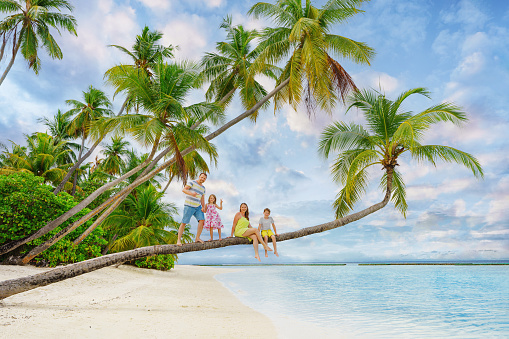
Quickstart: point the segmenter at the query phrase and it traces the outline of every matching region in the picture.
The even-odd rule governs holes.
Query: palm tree
[[[368,169],[372,166],[380,166],[384,171],[380,186],[386,191],[388,183],[392,182],[392,200],[399,211],[405,216],[407,207],[404,181],[396,166],[400,157],[407,154],[420,162],[429,162],[434,165],[439,160],[461,164],[471,170],[476,177],[483,177],[483,171],[477,159],[469,154],[448,146],[436,145],[424,145],[420,143],[426,131],[436,123],[446,121],[459,125],[468,120],[465,113],[458,107],[450,103],[443,103],[432,106],[415,115],[410,111],[403,110],[401,106],[405,99],[414,94],[419,94],[429,98],[429,92],[423,88],[415,88],[402,93],[395,101],[388,100],[383,93],[365,90],[356,92],[349,98],[350,108],[358,108],[363,114],[367,122],[367,129],[360,125],[351,123],[337,122],[327,127],[322,134],[318,151],[327,158],[334,152],[338,153],[331,169],[335,181],[343,185],[334,204],[337,218],[341,218],[353,209],[354,205],[362,196],[368,186]]]
[[[44,133],[37,133],[32,136],[27,136],[26,140],[28,145],[26,148],[13,143],[12,152],[4,152],[6,161],[4,167],[0,168],[0,174],[8,174],[18,172],[30,172],[37,176],[43,177],[45,183],[50,183],[57,184],[63,177],[71,163],[66,163],[61,159],[66,159],[69,151],[65,141],[55,142],[52,136]]]
[[[56,189],[54,193],[57,194],[73,173],[85,159],[82,155],[85,143],[91,131],[92,124],[103,117],[113,115],[111,110],[112,104],[104,92],[93,87],[94,86],[89,86],[88,91],[83,91],[83,101],[73,100],[67,100],[66,103],[72,107],[66,114],[74,117],[69,127],[69,133],[82,139],[77,161]],[[74,178],[72,193],[74,196],[77,179],[77,173]]]
[[[361,12],[358,8],[365,0],[330,0],[320,9],[313,6],[309,0],[303,5],[301,0],[279,0],[274,4],[259,2],[248,11],[256,18],[263,17],[273,20],[278,27],[264,29],[260,46],[262,50],[254,68],[262,68],[265,63],[276,64],[290,56],[277,83],[289,83],[275,97],[275,108],[279,107],[286,102],[290,103],[295,109],[304,96],[305,103],[308,109],[312,109],[317,105],[322,109],[329,111],[333,108],[338,97],[337,92],[342,100],[351,89],[357,88],[350,76],[339,63],[333,58],[334,54],[341,57],[349,59],[357,63],[369,64],[374,55],[374,50],[365,44],[339,35],[331,34],[330,29],[332,25],[345,22],[351,17]]]
[[[425,89],[417,88],[403,93],[394,101],[389,100],[383,94],[371,91],[359,91],[349,97],[350,107],[360,108],[368,124],[367,130],[359,125],[338,122],[326,128],[322,135],[319,148],[320,152],[327,157],[333,152],[340,152],[331,170],[336,179],[343,183],[344,187],[335,203],[337,219],[327,223],[281,234],[276,237],[278,242],[301,237],[337,228],[358,220],[386,206],[392,195],[397,209],[403,212],[407,209],[404,194],[404,184],[400,174],[395,170],[399,156],[408,151],[411,156],[421,161],[428,161],[434,164],[439,160],[461,164],[471,170],[476,177],[483,177],[482,168],[474,157],[466,153],[447,146],[435,145],[423,145],[419,143],[424,133],[436,123],[446,121],[460,124],[467,121],[465,113],[459,108],[449,103],[435,105],[417,114],[401,109],[401,103],[412,94],[429,95]],[[228,238],[207,242],[203,244],[194,243],[181,246],[169,245],[149,246],[112,254],[59,268],[33,276],[10,280],[0,283],[0,299],[38,287],[44,286],[118,263],[158,254],[176,254],[250,243],[245,238]],[[384,171],[381,182],[384,189],[385,195],[382,201],[361,211],[345,216],[339,217],[351,209],[365,189],[367,182],[367,168],[374,164],[381,166]]]
[[[102,162],[100,166],[101,170],[111,175],[116,175],[121,173],[121,169],[124,165],[124,161],[121,156],[127,155],[129,152],[127,148],[130,144],[128,141],[123,141],[122,137],[112,137],[111,144],[105,146],[105,148],[102,152],[106,157]]]
[[[75,138],[69,133],[69,128],[71,123],[70,114],[62,113],[59,109],[52,119],[46,117],[40,118],[37,121],[42,123],[49,129],[49,133],[53,138],[56,144],[61,141],[65,141],[65,147],[70,150],[68,151],[66,159],[63,160],[67,163],[74,163],[77,159],[76,155],[74,151],[79,151],[80,145],[76,143],[69,141]]]
[[[149,186],[137,189],[137,195],[131,195],[124,201],[122,205],[106,218],[102,225],[105,230],[109,230],[117,235],[119,238],[112,243],[111,250],[115,252],[128,250],[140,247],[176,243],[177,230],[179,225],[172,217],[178,212],[176,208],[173,204],[161,202],[162,194],[153,186]],[[192,242],[192,234],[188,233],[186,237],[187,242]]]
[[[255,30],[245,30],[242,25],[232,26],[231,17],[226,17],[220,27],[226,30],[227,34],[227,41],[216,43],[216,49],[219,53],[206,53],[201,62],[201,67],[204,68],[202,74],[205,81],[210,81],[210,85],[206,93],[207,100],[217,101],[226,106],[230,103],[235,91],[239,88],[242,105],[245,109],[249,109],[260,100],[267,95],[267,92],[258,81],[255,80],[255,76],[259,73],[276,80],[281,70],[277,67],[267,64],[260,68],[258,72],[252,72],[251,66],[255,59],[260,55],[260,48],[251,49],[251,45],[255,39],[260,38],[260,34]],[[258,110],[250,117],[256,121]]]
[[[132,114],[119,117],[115,120],[121,130],[127,131],[144,146],[151,146],[154,152],[161,143],[171,148],[180,170],[179,175],[185,183],[187,175],[184,162],[178,146],[178,138],[184,135],[192,136],[193,144],[208,144],[200,134],[188,127],[188,122],[208,119],[213,122],[220,121],[223,116],[221,107],[215,104],[202,102],[188,106],[182,106],[190,91],[199,85],[198,66],[186,62],[169,64],[160,62],[154,67],[154,73],[152,77],[148,77],[144,72],[125,72],[116,75],[114,82],[118,89],[126,91],[134,99],[128,103],[127,108],[138,106],[145,112],[138,114]]]
[[[12,41],[12,57],[0,80],[0,86],[13,66],[17,54],[20,48],[23,56],[27,61],[29,66],[37,75],[40,69],[40,60],[38,54],[39,46],[42,44],[51,58],[62,59],[63,55],[61,50],[54,38],[50,32],[50,27],[55,28],[60,34],[60,30],[65,30],[76,35],[76,20],[72,15],[60,13],[64,8],[72,12],[73,7],[67,0],[0,0],[0,12],[9,14],[0,23],[0,36],[4,39],[0,51],[0,60],[3,59],[5,49],[9,41]],[[53,8],[57,12],[51,12]]]
[[[173,52],[177,47],[170,45],[167,47],[157,44],[162,39],[163,35],[160,31],[150,31],[146,25],[142,31],[141,35],[137,35],[135,43],[130,51],[124,47],[117,45],[109,45],[118,49],[131,57],[133,64],[129,65],[122,64],[122,65],[115,66],[106,71],[105,77],[111,83],[119,74],[123,74],[126,72],[141,70],[150,78],[153,74],[153,68],[159,61],[173,57]],[[127,97],[118,114],[121,115],[130,97]],[[115,95],[119,93],[118,90]]]

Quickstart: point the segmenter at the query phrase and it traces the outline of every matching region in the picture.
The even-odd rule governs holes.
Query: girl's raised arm
[[[224,200],[220,199],[220,206],[219,206],[216,204],[215,204],[218,209],[221,210],[222,210],[223,206],[223,201]]]

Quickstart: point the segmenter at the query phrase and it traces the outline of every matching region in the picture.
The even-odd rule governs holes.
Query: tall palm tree
[[[275,4],[260,2],[254,5],[249,11],[255,18],[264,17],[272,20],[278,27],[264,29],[262,33],[262,41],[259,46],[262,50],[254,68],[261,67],[266,63],[276,64],[286,59],[286,64],[282,73],[278,80],[277,84],[288,83],[275,97],[275,103],[276,109],[286,102],[296,108],[303,98],[308,109],[313,109],[316,105],[320,108],[329,111],[333,108],[338,98],[343,99],[348,92],[356,87],[349,74],[334,57],[338,56],[359,63],[369,65],[374,55],[374,50],[365,44],[339,35],[331,34],[330,30],[332,25],[345,22],[351,17],[363,11],[357,8],[366,0],[330,0],[321,8],[314,7],[310,0],[306,0],[304,6],[301,0],[278,0]]]
[[[185,149],[192,147],[194,150],[182,156],[183,158],[187,172],[190,177],[197,177],[199,173],[203,172],[207,173],[210,171],[206,161],[198,151],[201,151],[208,155],[210,162],[217,166],[217,159],[218,155],[215,146],[209,143],[203,142],[199,143],[200,136],[208,132],[208,127],[203,125],[199,125],[192,119],[187,122],[187,126],[176,131],[175,138],[179,149]],[[166,173],[168,176],[168,181],[161,193],[165,193],[170,184],[175,178],[179,177],[180,169],[175,162],[166,168]],[[172,152],[170,152],[167,157],[173,156]]]
[[[0,36],[4,39],[0,51],[0,60],[3,59],[5,49],[9,41],[12,43],[12,57],[0,79],[0,85],[1,85],[12,67],[19,50],[21,49],[22,56],[27,60],[29,66],[37,75],[40,69],[40,60],[38,54],[39,46],[43,45],[49,56],[53,58],[62,59],[63,55],[61,50],[56,41],[50,32],[50,27],[55,28],[60,34],[60,30],[64,30],[76,35],[76,20],[72,15],[60,13],[66,9],[72,13],[73,7],[67,0],[0,0],[0,12],[9,14],[0,22]]]
[[[56,184],[63,178],[70,163],[66,163],[61,160],[67,158],[66,154],[70,151],[65,145],[65,140],[55,144],[53,137],[44,133],[37,133],[26,138],[27,144],[26,148],[13,143],[12,152],[5,152],[6,166],[0,168],[0,174],[8,174],[18,172],[30,172],[37,176],[43,177],[45,182]]]
[[[103,117],[111,116],[112,114],[111,108],[112,104],[104,92],[89,85],[88,91],[83,91],[83,101],[75,100],[67,100],[66,103],[72,107],[66,114],[73,116],[73,119],[69,127],[69,133],[77,137],[81,137],[81,144],[78,156],[78,160],[61,183],[62,187],[72,174],[85,159],[82,158],[82,155],[85,143],[91,131],[92,124]],[[72,193],[74,196],[77,179],[77,173],[74,178]],[[57,190],[60,188],[60,184],[57,188]]]
[[[132,114],[118,117],[114,120],[119,126],[120,130],[128,131],[138,141],[145,146],[151,146],[154,151],[165,140],[175,156],[180,170],[179,175],[185,183],[187,176],[185,165],[178,146],[177,134],[186,135],[192,135],[195,144],[209,144],[201,135],[188,127],[187,122],[208,119],[213,122],[221,121],[223,115],[221,107],[213,103],[202,102],[188,106],[183,105],[189,92],[199,85],[199,75],[197,66],[186,62],[169,64],[160,61],[154,68],[154,73],[151,78],[142,71],[118,73],[115,77],[114,84],[119,90],[126,91],[134,99],[128,103],[127,108],[137,105],[144,111],[138,114]]]
[[[399,158],[405,154],[421,162],[428,162],[435,165],[438,160],[453,162],[466,166],[477,177],[483,177],[483,170],[476,158],[469,154],[448,146],[436,145],[421,145],[425,133],[436,123],[447,121],[460,125],[468,120],[465,113],[458,107],[450,103],[443,103],[432,106],[416,114],[401,107],[405,99],[414,94],[422,95],[429,98],[429,92],[423,88],[415,88],[402,93],[395,101],[391,101],[382,93],[366,90],[356,92],[349,98],[350,108],[358,108],[363,114],[367,122],[367,128],[353,123],[336,122],[326,128],[322,134],[319,146],[320,153],[327,158],[334,153],[338,153],[331,169],[335,181],[343,185],[334,204],[337,218],[341,218],[353,209],[355,203],[361,198],[367,187],[369,176],[368,169],[373,166],[380,167],[384,170],[380,185],[383,190],[387,189],[388,182],[392,182],[392,200],[399,211],[405,216],[407,208],[405,185],[401,174],[397,168]]]
[[[234,26],[232,24],[231,17],[227,17],[222,23],[220,27],[226,30],[227,34],[226,41],[217,43],[216,46],[217,53],[206,53],[201,62],[201,67],[204,68],[202,74],[205,81],[210,81],[210,85],[206,93],[207,100],[217,101],[226,106],[231,102],[234,93],[238,88],[243,107],[247,110],[267,95],[267,92],[258,81],[254,80],[256,75],[261,74],[276,80],[281,70],[277,67],[269,64],[265,64],[259,68],[258,72],[252,72],[251,65],[259,55],[261,50],[259,48],[252,49],[253,40],[260,38],[260,34],[255,30],[246,30],[242,25]],[[258,110],[250,117],[256,121]]]
[[[104,150],[102,152],[106,157],[101,164],[101,170],[111,175],[115,175],[120,174],[122,168],[124,164],[124,159],[123,161],[122,156],[127,155],[129,151],[128,151],[127,147],[131,144],[127,141],[123,141],[122,137],[112,137],[111,144],[106,145]]]
[[[164,35],[158,31],[150,31],[146,25],[142,31],[141,35],[138,35],[131,51],[124,47],[117,45],[109,45],[130,56],[132,60],[133,64],[123,64],[115,66],[106,71],[105,76],[106,80],[110,82],[114,80],[119,74],[132,71],[141,70],[146,73],[150,78],[153,74],[153,68],[159,61],[173,57],[173,52],[177,47],[170,45],[166,47],[162,45],[158,44]],[[129,99],[131,98],[127,97],[118,114],[121,115]],[[115,95],[119,93],[118,90]]]

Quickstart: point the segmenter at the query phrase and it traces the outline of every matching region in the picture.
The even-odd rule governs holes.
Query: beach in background
[[[118,268],[109,267],[60,282],[9,297],[0,302],[0,338],[172,338],[277,338],[276,331],[270,320],[265,316],[242,303],[227,289],[212,277],[227,269],[214,267],[183,266],[179,265],[167,272],[137,268],[123,265]],[[0,281],[36,274],[49,269],[29,266],[0,266]],[[248,329],[251,322],[256,329],[255,333]]]

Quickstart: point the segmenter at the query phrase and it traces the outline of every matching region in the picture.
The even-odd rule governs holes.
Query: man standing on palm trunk
[[[207,173],[201,173],[197,180],[192,181],[187,184],[182,191],[186,196],[184,207],[183,217],[179,229],[178,234],[177,245],[181,247],[181,238],[185,228],[185,225],[189,223],[193,215],[198,220],[198,228],[195,242],[203,243],[200,237],[203,227],[205,218],[203,213],[206,211],[204,198],[205,194],[205,188],[203,185],[207,178]]]

